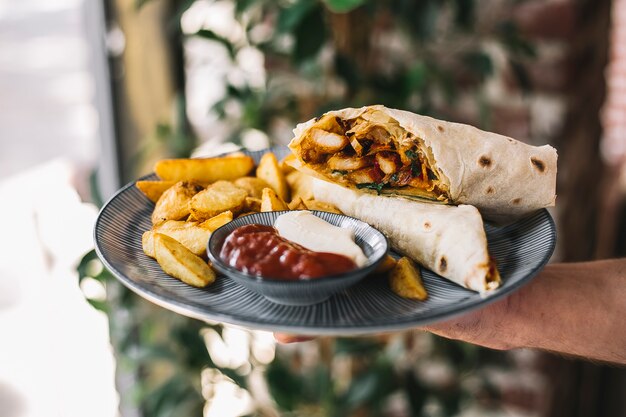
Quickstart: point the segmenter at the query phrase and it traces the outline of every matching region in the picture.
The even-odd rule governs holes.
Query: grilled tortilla
[[[471,126],[442,121],[408,112],[377,105],[357,109],[351,108],[329,112],[321,117],[298,125],[294,131],[295,136],[289,146],[298,159],[291,164],[301,171],[348,188],[376,194],[394,195],[449,204],[468,204],[476,206],[487,219],[504,220],[521,216],[537,209],[554,205],[556,184],[557,156],[555,149],[549,146],[534,147],[504,136],[480,130]]]
[[[392,247],[397,251],[408,256],[432,271],[466,288],[482,293],[486,293],[499,287],[501,283],[501,279],[493,259],[489,256],[486,237],[481,216],[476,208],[468,205],[452,206],[427,203],[394,197],[386,197],[357,192],[316,178],[313,185],[313,192],[316,200],[335,205],[344,213],[371,224],[386,235]]]

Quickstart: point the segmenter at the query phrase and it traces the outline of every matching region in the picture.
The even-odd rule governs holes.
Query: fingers
[[[314,339],[314,337],[305,336],[293,335],[282,333],[274,333],[274,338],[277,342],[285,344],[302,342],[309,341]]]

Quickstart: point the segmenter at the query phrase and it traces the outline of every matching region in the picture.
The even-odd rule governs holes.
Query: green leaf
[[[236,54],[236,50],[234,45],[227,39],[221,36],[210,30],[206,29],[201,29],[194,34],[192,34],[201,38],[214,41],[224,46],[227,50],[231,58],[235,59],[234,58]]]
[[[337,13],[345,13],[349,12],[366,3],[368,0],[322,0],[332,12]]]
[[[353,409],[365,405],[376,408],[381,406],[385,398],[398,388],[398,380],[394,373],[391,362],[383,358],[379,358],[373,365],[368,367],[366,371],[356,376],[353,380],[345,396],[345,403],[347,407]],[[378,413],[372,412],[372,415],[378,415]]]
[[[511,55],[521,57],[536,58],[537,54],[533,45],[521,36],[517,27],[512,21],[501,23],[497,29],[500,41]]]
[[[299,0],[288,8],[281,9],[278,17],[277,28],[278,32],[285,33],[292,32],[316,6],[316,3],[312,0]]]
[[[110,310],[110,308],[109,304],[105,301],[96,300],[87,298],[86,301],[93,307],[97,310],[102,312],[108,315]]]
[[[257,0],[236,0],[235,8],[235,12],[238,17],[242,14],[247,10],[253,5],[260,2]]]
[[[292,373],[287,365],[277,357],[268,367],[265,374],[270,393],[280,408],[289,411],[294,410],[300,399],[302,391],[302,380],[296,375]]]
[[[483,51],[473,51],[465,53],[462,57],[462,60],[464,64],[470,71],[478,76],[483,80],[492,75],[494,71],[494,66],[491,57]]]
[[[295,41],[293,56],[295,62],[300,63],[316,55],[324,44],[327,38],[327,31],[322,8],[317,6],[301,21],[294,31]]]
[[[405,75],[405,83],[407,91],[420,91],[424,88],[427,83],[428,77],[428,69],[426,65],[422,62],[417,62],[412,65]]]
[[[369,189],[374,190],[379,194],[380,194],[385,184],[383,183],[362,183],[356,185],[358,189]]]

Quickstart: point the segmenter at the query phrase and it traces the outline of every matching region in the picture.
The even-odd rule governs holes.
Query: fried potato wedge
[[[285,178],[289,186],[291,192],[291,196],[292,200],[300,198],[304,201],[311,200],[314,198],[312,190],[312,177],[295,170],[287,174]]]
[[[216,230],[220,227],[228,223],[233,220],[233,215],[232,211],[228,210],[208,219],[203,222],[199,224],[199,227],[203,228],[212,232]]]
[[[289,210],[308,210],[308,208],[299,196],[298,198],[291,201],[288,205]]]
[[[279,165],[275,155],[273,153],[269,152],[262,157],[257,168],[256,173],[257,177],[267,182],[270,186],[283,201],[289,201],[289,197],[290,191],[284,175]]]
[[[205,287],[215,281],[216,277],[215,273],[204,260],[191,252],[183,245],[174,239],[166,235],[159,233],[155,233],[154,242],[156,260],[159,264],[165,273],[178,279],[189,285],[197,287]]]
[[[391,288],[393,292],[402,297],[411,299],[424,300],[427,298],[427,292],[422,283],[421,274],[410,259],[406,257],[402,257],[396,264],[390,272],[389,277],[390,288]]]
[[[236,186],[245,190],[248,192],[248,196],[259,199],[261,198],[264,187],[265,188],[271,187],[266,181],[260,178],[252,177],[243,177],[238,179],[233,182]]]
[[[246,191],[227,181],[217,181],[209,186],[206,190],[200,192],[193,197],[189,203],[189,209],[195,218],[201,221],[209,219],[225,211],[230,211],[234,214],[241,212],[245,207],[245,200],[248,195]]]
[[[175,184],[175,181],[162,181],[142,180],[135,183],[136,187],[149,199],[155,204],[164,192]]]
[[[254,160],[248,156],[229,156],[224,157],[201,159],[171,159],[158,161],[155,165],[154,170],[159,177],[164,180],[175,181],[193,180],[203,183],[212,183],[221,180],[233,180],[247,175],[254,167]]]
[[[265,188],[262,195],[261,202],[261,212],[274,211],[280,211],[289,209],[287,205],[284,200],[280,198],[273,189],[269,188]]]
[[[171,237],[182,244],[194,254],[200,256],[206,256],[206,245],[211,234],[211,230],[201,227],[198,223],[194,222],[178,221],[170,220],[153,227],[151,231],[145,232],[142,236],[142,245],[144,253],[151,257],[155,258],[154,245],[154,236],[158,233],[166,235]]]
[[[383,274],[388,272],[395,267],[398,261],[390,255],[386,255],[376,268],[373,273],[376,274]]]
[[[293,162],[297,160],[297,158],[295,154],[289,154],[279,162],[279,165],[284,175],[286,175],[296,170],[295,169],[291,164]]]
[[[250,215],[258,213],[256,212],[244,212],[240,214],[236,217],[238,218],[243,217]]]
[[[331,204],[322,202],[315,200],[308,200],[303,203],[308,207],[309,210],[315,210],[329,212],[339,214],[343,214],[338,208]]]
[[[246,197],[245,202],[245,211],[253,212],[257,212],[261,211],[261,206],[262,200],[259,198],[250,197]]]
[[[200,184],[190,181],[180,181],[175,184],[166,190],[157,201],[151,219],[153,224],[157,224],[167,220],[179,220],[184,218],[190,214],[189,203],[195,195],[204,189]]]

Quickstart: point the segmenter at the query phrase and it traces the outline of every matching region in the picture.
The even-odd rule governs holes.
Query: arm
[[[529,284],[505,299],[465,316],[442,323],[437,323],[423,328],[439,335],[497,349],[507,349],[519,347],[537,348],[599,360],[626,364],[626,259],[549,265]]]
[[[541,349],[603,361],[626,364],[626,259],[549,265],[530,283],[510,296],[472,313],[448,321],[427,326],[423,329],[444,337],[461,340],[495,349],[508,349],[524,347]],[[310,338],[276,334],[278,342],[286,343],[309,340]]]

